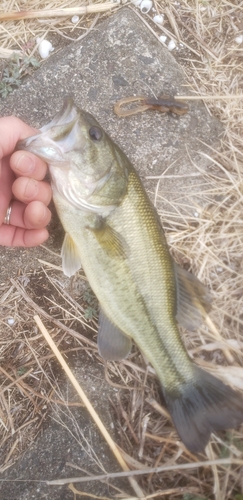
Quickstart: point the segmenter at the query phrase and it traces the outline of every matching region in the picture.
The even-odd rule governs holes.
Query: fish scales
[[[175,282],[170,261],[170,256],[159,220],[154,215],[154,210],[144,191],[140,181],[136,174],[131,170],[128,179],[128,190],[121,204],[106,219],[106,223],[118,233],[122,235],[128,247],[128,255],[126,259],[114,258],[111,266],[110,254],[101,249],[93,232],[87,226],[87,214],[84,215],[83,224],[73,229],[72,234],[73,241],[79,246],[82,257],[82,265],[91,286],[98,299],[103,310],[111,321],[115,322],[123,332],[132,337],[152,363],[164,387],[168,384],[168,372],[176,384],[178,370],[183,380],[193,375],[188,362],[188,357],[182,345],[175,319]],[[61,218],[64,228],[67,232],[73,220],[73,215],[56,200],[56,206]],[[181,361],[175,365],[174,360],[175,348],[178,342],[179,346],[178,351]],[[171,371],[171,366],[174,366],[175,376]],[[161,236],[165,242],[161,246]],[[144,229],[141,234],[141,223]],[[92,214],[91,218],[98,217]]]
[[[210,437],[211,432],[238,426],[243,420],[243,400],[240,394],[194,364],[188,355],[180,337],[178,321],[185,327],[192,330],[198,327],[210,308],[211,298],[206,288],[192,275],[178,266],[171,257],[160,221],[133,166],[118,146],[114,143],[90,114],[77,108],[72,100],[68,99],[61,110],[50,123],[42,128],[40,134],[20,142],[18,148],[33,152],[48,162],[52,179],[53,195],[55,205],[66,234],[62,249],[63,270],[70,277],[82,265],[90,284],[100,303],[100,313],[98,339],[99,352],[106,359],[121,359],[129,354],[132,338],[154,367],[159,379],[166,404],[180,437],[186,446],[193,452],[203,451]]]
[[[117,231],[122,233],[123,237],[129,242],[129,252],[127,261],[128,271],[131,277],[131,282],[135,282],[143,302],[141,316],[136,314],[136,324],[126,333],[132,335],[136,342],[152,363],[164,387],[168,384],[168,366],[173,366],[177,376],[178,370],[184,379],[192,373],[188,368],[188,359],[184,348],[178,349],[181,354],[181,361],[176,367],[172,356],[175,349],[175,339],[181,346],[181,341],[175,319],[175,283],[174,274],[170,262],[171,258],[160,223],[148,198],[144,194],[144,190],[137,175],[133,171],[129,174],[128,185],[128,192],[121,205],[108,218],[107,223],[114,226]],[[144,323],[144,316],[149,317],[150,328],[146,330]],[[149,334],[153,327],[154,335]],[[150,344],[152,353],[150,357],[149,348]],[[131,295],[135,310],[134,297]],[[164,245],[160,244],[163,238]],[[156,359],[153,353],[157,353]],[[144,230],[141,232],[141,225]]]

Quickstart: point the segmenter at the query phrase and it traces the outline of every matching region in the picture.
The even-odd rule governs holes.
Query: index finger
[[[13,116],[9,116],[0,118],[0,159],[12,153],[18,141],[26,138],[32,135],[36,134],[37,130],[31,127],[18,118]]]
[[[11,168],[14,172],[17,177],[31,177],[37,180],[41,180],[45,177],[47,170],[47,165],[45,161],[30,152],[22,151],[15,151],[10,158],[10,164]]]

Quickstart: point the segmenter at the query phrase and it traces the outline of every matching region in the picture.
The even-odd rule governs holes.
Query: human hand
[[[20,246],[29,247],[36,246],[44,242],[48,237],[48,232],[45,226],[49,223],[51,216],[51,212],[47,207],[51,199],[51,188],[49,184],[43,181],[47,170],[47,166],[45,162],[31,153],[24,151],[17,151],[13,153],[17,142],[30,136],[35,135],[37,131],[19,119],[13,116],[0,118],[0,245],[5,246]],[[7,210],[11,205],[11,211],[8,223]]]

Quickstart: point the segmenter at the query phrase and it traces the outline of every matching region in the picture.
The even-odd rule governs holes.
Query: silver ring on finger
[[[3,223],[7,225],[10,225],[10,220],[12,208],[11,201],[10,204],[8,208],[7,209],[5,217]]]

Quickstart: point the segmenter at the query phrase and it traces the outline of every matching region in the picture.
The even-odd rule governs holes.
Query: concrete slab
[[[202,142],[214,145],[218,138],[221,128],[220,124],[208,114],[203,104],[199,102],[191,103],[189,114],[180,117],[150,112],[128,118],[120,119],[113,113],[113,104],[120,98],[134,94],[188,94],[188,88],[182,70],[173,57],[146,28],[130,9],[123,9],[101,24],[83,40],[69,46],[51,57],[31,78],[27,78],[21,87],[1,103],[1,115],[15,114],[30,124],[37,127],[46,124],[61,107],[65,95],[71,94],[78,105],[92,113],[126,153],[135,165],[149,190],[154,193],[155,182],[146,180],[145,176],[160,175],[173,163],[173,167],[170,172],[179,176],[192,171],[193,167],[189,157],[196,163],[201,161]],[[40,249],[22,250],[1,249],[1,283],[10,277],[16,275],[20,267],[33,270],[38,264],[36,260],[44,251]],[[1,498],[16,500],[50,498],[69,498],[67,492],[40,490],[26,483],[25,487],[12,484],[11,495],[7,494],[5,485],[0,486]],[[35,478],[40,479],[45,472],[38,467],[38,459],[42,456],[48,467],[52,467],[53,476],[57,472],[40,451],[42,438],[17,466],[4,474],[5,479],[16,477],[21,469],[21,479],[30,479],[29,463],[35,463]],[[165,179],[160,187],[162,194],[172,196],[178,192],[178,184],[169,179]],[[45,443],[56,441],[56,427],[51,428],[49,423],[43,435],[48,437]],[[48,245],[56,250],[60,243],[54,221],[52,235]],[[193,184],[193,178],[183,177],[179,187],[185,192],[189,191]],[[63,436],[63,457],[68,447],[66,436]],[[98,393],[100,407],[107,404]],[[108,470],[113,470],[112,459],[107,462]],[[48,451],[52,457],[56,452],[52,445]],[[100,451],[100,440],[95,443],[98,455]],[[97,489],[96,494],[107,494]],[[98,391],[100,375],[96,382]],[[84,459],[83,467],[86,468]]]
[[[130,157],[142,175],[160,175],[173,161],[180,159],[176,169],[183,169],[183,165],[188,164],[187,149],[192,159],[196,159],[196,152],[202,149],[200,141],[214,145],[220,129],[219,123],[210,116],[201,102],[193,102],[190,106],[190,112],[182,117],[178,117],[151,112],[136,115],[130,118],[118,119],[113,112],[113,105],[119,98],[135,94],[188,94],[188,86],[181,68],[170,53],[146,28],[132,11],[124,8],[100,25],[83,40],[68,47],[50,58],[31,78],[27,78],[25,83],[5,101],[1,102],[1,115],[13,113],[34,126],[43,126],[61,106],[64,98],[67,94],[73,95],[77,104],[94,114],[101,124]]]
[[[163,94],[189,94],[188,86],[182,69],[170,53],[147,29],[132,10],[124,8],[101,24],[83,40],[72,44],[50,58],[31,78],[27,78],[21,87],[0,103],[1,115],[15,114],[33,126],[39,127],[47,123],[60,108],[66,95],[72,95],[79,106],[92,113],[110,135],[126,153],[136,167],[149,191],[154,194],[156,181],[147,180],[145,176],[160,176],[168,167],[170,174],[177,175],[177,181],[164,178],[160,185],[160,192],[163,198],[168,198],[172,203],[178,194],[178,189],[183,189],[183,194],[190,192],[195,179],[186,175],[195,170],[193,163],[203,165],[200,152],[207,149],[202,143],[214,146],[222,129],[220,123],[209,115],[203,103],[199,101],[191,103],[189,113],[181,117],[158,113],[153,111],[120,119],[113,113],[113,105],[120,98],[136,94],[158,95]],[[7,252],[7,260],[14,255],[21,255],[22,266],[29,265],[29,253],[37,255],[35,249]],[[2,270],[7,263],[2,250],[1,255]],[[183,176],[183,182],[178,181],[179,176]]]

